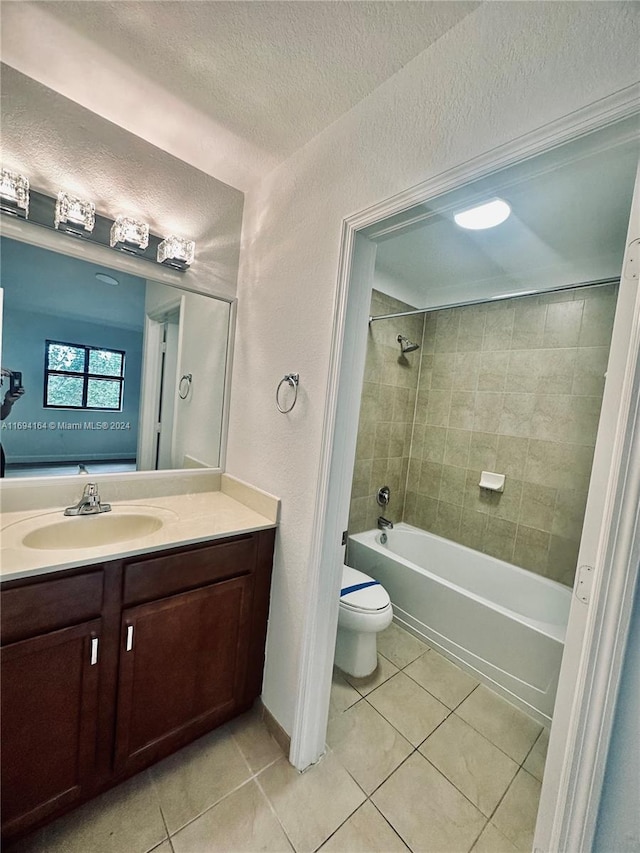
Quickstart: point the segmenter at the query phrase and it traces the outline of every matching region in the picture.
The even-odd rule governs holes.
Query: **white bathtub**
[[[380,581],[390,594],[396,621],[456,662],[541,721],[547,723],[551,718],[556,691],[572,591],[563,585],[461,545],[402,523],[387,532],[387,544],[380,544],[380,531],[369,531],[349,537],[348,564]]]

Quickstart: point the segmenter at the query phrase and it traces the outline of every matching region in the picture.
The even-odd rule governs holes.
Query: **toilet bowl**
[[[377,633],[388,627],[392,620],[393,612],[389,595],[381,584],[362,572],[345,565],[343,569],[335,655],[335,664],[344,672],[355,677],[364,677],[373,673],[377,665]]]

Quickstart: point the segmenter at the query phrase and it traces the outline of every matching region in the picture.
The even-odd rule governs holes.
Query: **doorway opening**
[[[337,404],[332,429],[332,435],[340,435],[342,440],[339,449],[335,443],[329,482],[334,484],[332,499],[328,503],[325,520],[325,535],[318,547],[320,554],[320,565],[333,574],[333,591],[336,602],[339,582],[337,572],[343,556],[334,534],[345,527],[352,484],[344,473],[346,460],[355,460],[356,438],[348,426],[357,421],[360,395],[365,368],[365,358],[367,335],[367,318],[371,315],[370,298],[376,274],[376,248],[380,253],[383,242],[392,234],[409,233],[417,230],[426,220],[432,227],[474,195],[481,199],[487,188],[521,187],[535,159],[530,157],[514,167],[509,177],[506,168],[488,175],[479,168],[476,173],[483,176],[469,184],[468,179],[475,176],[471,168],[432,182],[430,187],[414,192],[412,200],[425,199],[409,207],[408,196],[397,201],[396,212],[381,223],[371,210],[345,224],[344,239],[344,255],[351,258],[351,286],[344,292],[337,324],[345,332],[341,362],[335,365],[335,375],[341,391],[336,391]],[[557,276],[547,275],[545,285],[535,290],[546,291],[620,275],[624,245],[624,235],[617,249],[617,270],[615,274],[594,272],[594,257],[578,245],[574,260],[586,263],[590,270],[585,276],[569,269],[573,262],[556,251],[556,258],[552,257],[553,253],[542,253],[537,269],[511,267],[506,276],[486,275],[480,277],[492,280],[495,288],[488,298],[521,295],[532,289],[532,278],[545,269],[549,274],[555,260]],[[610,409],[616,406],[624,382],[628,398],[630,385],[624,377],[626,358],[631,340],[630,330],[623,317],[636,311],[635,292],[625,288],[624,298],[617,301],[623,307],[617,311],[614,344],[622,349],[609,364],[609,378],[603,404],[604,434],[602,420],[600,430],[605,436],[604,443],[600,441],[600,456],[611,458],[617,419],[611,417]],[[583,134],[572,142],[583,152],[572,159],[582,167],[586,165],[584,156],[591,156],[605,139],[604,148],[616,148],[627,132],[625,143],[632,145],[637,136],[637,129],[633,120],[607,126],[597,140],[597,133],[583,133],[598,127],[598,120],[592,116],[587,118],[581,130]],[[310,746],[311,739],[305,741],[303,729],[316,727],[316,732],[323,729],[323,710],[312,712],[309,707],[313,693],[316,700],[325,690],[328,695],[330,672],[325,665],[324,680],[318,679],[315,689],[302,694],[301,707],[307,703],[306,713],[300,712],[297,717],[292,760],[300,767],[313,760],[313,749],[304,757],[302,745]],[[406,304],[433,311],[467,301],[479,301],[468,293],[469,280],[458,282],[454,299],[445,295],[440,287],[433,287],[429,293],[429,301],[411,299],[404,293],[397,292],[394,296]],[[336,605],[330,601],[326,603],[326,618],[323,624],[323,637],[312,636],[305,664],[309,672],[313,655],[329,657],[332,646],[329,635],[336,624]],[[593,487],[589,496],[589,502],[597,529],[594,534],[597,540],[601,530],[602,496],[612,485],[601,463],[597,473],[601,495],[597,496]],[[633,166],[628,184],[626,212],[622,211],[622,219],[628,218],[637,153],[630,155],[628,163]],[[557,146],[557,140],[563,136],[556,127],[550,132],[547,147],[554,144],[558,147],[550,152],[565,154],[570,146]],[[515,161],[513,152],[504,153],[503,163]],[[495,259],[491,252],[485,252],[485,260],[495,264]],[[388,203],[379,209],[388,213],[392,205]],[[511,246],[516,257],[519,246],[516,241]],[[598,210],[591,210],[592,216],[598,220]],[[548,175],[551,170],[543,168],[539,173]],[[444,261],[451,256],[444,250],[442,254]],[[446,238],[442,238],[440,246],[446,248]],[[613,388],[612,379],[614,373],[617,388]],[[346,281],[349,273],[345,272],[342,280]],[[594,548],[593,542],[588,542],[588,548]],[[578,136],[574,124],[573,137]],[[596,147],[586,154],[591,145]],[[496,157],[493,168],[500,160]],[[583,535],[583,548],[587,547]],[[452,402],[449,398],[449,415]],[[394,329],[394,338],[399,333]],[[463,184],[462,177],[468,178]],[[320,743],[316,740],[316,750]]]

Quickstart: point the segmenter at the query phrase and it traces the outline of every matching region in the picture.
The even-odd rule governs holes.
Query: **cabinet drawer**
[[[254,570],[257,548],[257,536],[247,535],[239,538],[185,551],[181,553],[171,553],[130,563],[125,566],[123,598],[123,604],[128,605],[163,597],[223,579],[248,574]]]
[[[33,636],[87,621],[100,615],[102,608],[104,575],[102,569],[95,571],[1,590],[0,597],[2,616],[0,636],[3,644],[11,643]]]

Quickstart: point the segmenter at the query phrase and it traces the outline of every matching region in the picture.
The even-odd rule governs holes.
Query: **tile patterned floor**
[[[10,853],[232,853],[266,851],[277,853],[392,853],[409,850],[427,853],[530,853],[548,739],[546,730],[395,624],[379,637],[379,667],[369,679],[353,679],[335,671],[331,700],[327,755],[315,766],[299,775],[267,732],[256,710],[250,712],[6,850]]]

